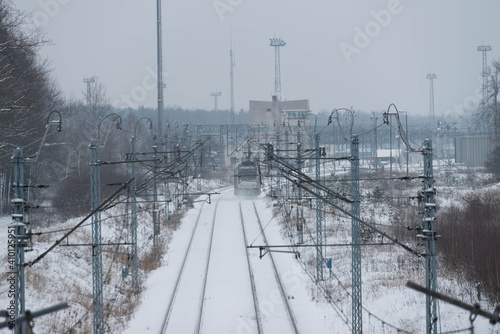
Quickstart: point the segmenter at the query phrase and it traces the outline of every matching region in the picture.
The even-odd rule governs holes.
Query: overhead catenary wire
[[[398,333],[411,333],[402,329],[401,329],[396,326],[391,324],[377,316],[370,311],[365,307],[361,305],[362,309],[370,315],[382,323],[398,331]],[[332,272],[331,273],[335,278],[339,284],[349,297],[352,297],[351,293],[348,290],[342,283],[336,274]],[[308,232],[311,243],[315,243],[315,238],[314,240],[313,234],[311,230],[307,224],[305,224],[306,229]],[[328,294],[325,287],[320,284],[318,285],[326,299],[330,302],[330,298],[327,298]],[[304,263],[303,267],[309,275],[314,282],[315,280],[313,274],[308,270]],[[300,262],[304,262],[300,258],[299,259]],[[324,262],[325,258],[322,258],[322,262]],[[289,246],[294,249],[293,245]]]
[[[46,136],[42,136],[42,137],[35,140],[27,144],[18,147],[24,149],[25,149],[45,139],[58,132],[59,131],[55,130],[51,132],[48,132]],[[0,155],[0,159],[6,158],[7,157],[12,156],[12,153],[8,153],[1,156]],[[14,144],[13,146],[15,146]]]
[[[100,211],[105,205],[107,203],[111,201],[123,191],[133,180],[133,178],[127,182],[114,193],[104,201],[94,210],[90,213],[60,239],[59,239],[51,246],[39,256],[33,260],[22,264],[24,266],[32,266],[38,262],[42,259],[72,233],[78,228],[86,221],[96,212]]]

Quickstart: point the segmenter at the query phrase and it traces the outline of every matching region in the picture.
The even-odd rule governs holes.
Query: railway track
[[[213,210],[213,216],[211,220],[207,222],[207,211],[212,211],[211,208],[207,210],[205,207],[205,203],[203,203],[195,223],[186,252],[185,252],[181,267],[177,275],[173,291],[170,299],[168,303],[168,307],[162,322],[160,333],[167,333],[167,329],[172,329],[172,333],[177,331],[175,324],[172,327],[171,320],[175,309],[176,303],[180,290],[189,290],[192,282],[191,278],[198,275],[207,276],[206,268],[204,268],[204,272],[201,272],[192,266],[188,265],[190,257],[196,257],[199,253],[203,254],[207,249],[210,252],[212,240],[204,240],[204,233],[209,230],[212,236],[215,225],[215,220],[214,218],[220,198],[217,201]],[[194,324],[194,318],[189,319],[189,316],[181,316],[175,320],[189,321]],[[205,245],[206,249],[203,249],[203,245]],[[197,325],[200,320],[196,320]],[[208,264],[209,258],[206,259]],[[182,309],[179,313],[183,313]],[[208,227],[206,225],[210,223]]]
[[[267,256],[261,260],[256,252],[249,251],[246,247],[248,243],[247,236],[254,237],[259,235],[259,242],[267,244],[258,213],[252,201],[236,198],[228,190],[215,200],[215,205],[203,205],[197,215],[187,248],[182,253],[183,259],[176,274],[172,291],[169,296],[167,308],[161,324],[160,333],[213,333],[217,332],[272,333],[280,332],[287,333],[299,333],[293,312],[289,304],[288,297],[272,256]]]
[[[255,281],[255,277],[253,272],[250,258],[249,249],[245,247],[248,245],[248,241],[245,229],[243,215],[241,207],[241,202],[239,202],[239,209],[241,225],[243,233],[245,250],[249,275],[251,282],[251,288],[252,296],[254,303],[254,308],[257,330],[257,334],[262,334],[263,332],[261,316],[259,308],[259,305],[257,293]]]
[[[249,312],[252,308],[252,300],[249,293],[250,289],[250,280],[247,273],[243,269],[243,261],[246,250],[240,224],[235,219],[237,206],[235,202],[231,189],[222,191],[220,196],[214,198],[213,205],[204,205],[197,214],[195,224],[189,238],[188,246],[182,252],[182,261],[173,277],[173,288],[168,298],[168,305],[161,324],[160,333],[193,333],[236,332],[241,321],[250,321]],[[222,313],[225,321],[219,321]]]
[[[274,333],[278,332],[299,334],[296,318],[290,305],[289,298],[273,257],[271,252],[264,258],[260,260],[258,254],[247,251],[247,257],[250,275],[253,281],[252,286],[252,292],[254,296],[254,303],[258,309],[256,312],[256,318],[258,333]],[[245,235],[258,236],[254,241],[260,244],[268,245],[265,233],[256,207],[254,201],[243,201],[244,210],[241,209],[242,205],[240,201],[240,208],[243,229]]]

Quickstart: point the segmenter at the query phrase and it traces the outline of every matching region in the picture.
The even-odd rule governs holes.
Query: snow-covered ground
[[[261,196],[254,200],[237,198],[231,193],[222,193],[217,210],[213,244],[207,282],[201,332],[206,333],[257,333],[257,328],[246,259],[239,209],[241,203],[248,239],[257,243],[262,242],[253,207],[254,202],[264,225],[272,216],[267,197]],[[197,204],[186,217],[181,229],[176,232],[164,261],[164,265],[153,273],[146,282],[146,290],[138,310],[125,333],[158,332],[171,297],[176,278],[198,213],[202,204]],[[313,301],[309,295],[310,278],[302,269],[300,263],[294,260],[293,254],[274,254],[286,294],[297,321],[297,325],[300,333],[319,333],[346,332],[348,328],[327,320],[335,318],[335,311],[326,305]],[[259,249],[250,249],[252,267],[256,282],[256,288],[264,332],[269,333],[288,333],[292,332],[270,264],[269,255],[259,260]],[[206,264],[207,242],[196,239],[202,244],[192,250],[189,272],[185,272],[183,278],[190,291],[183,291],[175,300],[176,305],[170,318],[166,333],[180,333],[193,332],[198,314],[203,271]],[[208,235],[207,220],[212,218],[213,210],[207,210],[205,203],[203,216],[204,220],[200,222],[201,232]],[[276,243],[283,244],[278,228],[264,232]],[[214,196],[212,206],[220,199]]]
[[[220,252],[225,255],[225,262],[219,262],[217,269],[209,271],[214,293],[209,295],[203,322],[204,333],[257,333],[253,311],[235,307],[235,301],[246,306],[250,297],[247,278],[236,279],[233,271],[245,272],[241,251],[242,247],[237,215],[235,208],[241,203],[244,217],[252,214],[252,201],[256,204],[269,243],[276,245],[287,244],[290,240],[283,236],[283,230],[272,210],[271,203],[267,197],[261,196],[255,200],[237,198],[227,194],[222,201],[231,205],[220,205],[217,213],[218,223],[226,227],[221,239],[215,237],[216,249],[230,248]],[[363,250],[363,302],[365,309],[363,313],[364,330],[368,333],[396,333],[398,329],[414,333],[425,333],[425,296],[404,286],[409,278],[422,284],[423,270],[423,261],[413,261],[413,266],[408,268],[407,253],[393,246],[384,248]],[[350,291],[350,250],[343,249],[334,260],[334,268],[331,274],[325,270],[325,285],[334,291],[329,304],[314,281],[314,277],[306,272],[302,263],[296,260],[292,254],[274,253],[278,268],[285,281],[287,293],[301,333],[350,333],[351,306]],[[137,312],[126,333],[157,332],[173,286],[172,281],[179,269],[174,263],[179,261],[187,242],[197,207],[189,215],[183,228],[177,232],[169,248],[164,267],[158,269],[146,282],[147,292],[144,296]],[[265,264],[269,259],[267,255],[260,261],[258,249],[251,249],[254,276],[258,279],[257,289],[259,299],[265,305],[262,312],[265,332],[291,332],[281,328],[284,316],[270,270]],[[469,313],[440,301],[439,305],[441,317],[440,332],[470,328]],[[498,333],[500,329],[489,324],[487,320],[478,318],[474,322],[476,333]],[[262,244],[257,227],[246,222],[248,242],[254,241],[254,245]],[[454,281],[439,276],[440,287],[445,291],[457,286]],[[178,302],[193,313],[197,312],[197,304],[186,299]],[[348,235],[339,233],[339,237],[329,242],[345,242]],[[204,267],[204,257],[199,257],[199,266]],[[307,258],[307,251],[302,256]]]
[[[206,289],[201,333],[257,333],[239,211],[241,204],[248,244],[261,245],[263,241],[256,223],[253,208],[255,204],[269,243],[276,245],[290,244],[289,231],[273,201],[263,194],[256,198],[237,198],[227,189],[211,197],[211,204],[196,201],[193,209],[187,210],[178,229],[163,232],[168,243],[160,267],[147,274],[141,274],[144,289],[142,295],[128,295],[130,282],[121,278],[122,261],[110,259],[103,261],[107,274],[105,298],[109,304],[111,313],[126,313],[122,309],[133,303],[136,308],[130,317],[112,317],[108,324],[110,333],[159,333],[196,221],[200,217],[198,234],[193,238],[193,246],[167,328],[168,333],[193,333],[199,309],[212,218],[215,213],[214,240]],[[317,285],[314,279],[315,249],[301,249],[300,260],[290,253],[273,253],[300,333],[349,333],[351,324],[351,251],[348,247],[329,248],[324,256],[333,260],[333,270],[324,269],[325,280]],[[397,329],[415,333],[425,333],[425,296],[405,287],[406,280],[412,280],[423,285],[424,270],[423,261],[415,258],[396,246],[362,247],[363,315],[364,333],[397,333]],[[27,295],[28,308],[34,310],[62,301],[69,301],[72,307],[45,321],[38,321],[38,333],[52,332],[50,323],[68,323],[69,328],[84,315],[91,302],[92,278],[88,250],[68,247],[58,247],[55,252],[38,266],[28,268]],[[259,249],[249,249],[250,261],[255,278],[264,331],[270,333],[289,333],[277,286],[269,266],[269,254],[259,260]],[[469,313],[440,301],[439,305],[440,317],[439,332],[470,328]],[[329,231],[327,243],[350,243],[350,220],[338,218],[325,218]],[[438,268],[438,283],[441,291],[455,295],[470,295],[471,291],[463,291],[463,285]],[[128,239],[126,226],[121,219],[115,218],[113,224],[103,224],[103,240]],[[146,244],[151,231],[151,216],[145,211],[139,219],[139,243]],[[493,326],[479,316],[474,322],[475,333],[500,333],[500,325]],[[389,212],[374,207],[372,212],[364,212],[365,218],[376,217],[378,223],[387,224]],[[31,258],[47,248],[55,240],[47,237],[38,240]],[[0,222],[0,242],[5,245],[10,217],[1,217]],[[88,240],[90,230],[87,226],[69,241]],[[78,219],[53,224],[53,230],[74,226]],[[77,327],[77,332],[86,333],[92,320],[91,315],[82,319],[87,326]],[[6,285],[0,285],[1,305],[7,305]],[[310,244],[315,239],[306,233],[304,240]],[[314,225],[314,216],[309,212],[308,220]],[[442,205],[453,202],[453,195],[449,197]],[[451,187],[444,189],[458,197]],[[0,267],[4,272],[5,260]],[[119,216],[118,211],[109,214]]]

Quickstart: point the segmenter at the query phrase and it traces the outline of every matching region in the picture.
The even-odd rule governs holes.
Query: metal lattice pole
[[[276,186],[276,195],[278,200],[278,204],[281,204],[282,199],[281,196],[281,171],[278,171],[277,175]],[[276,150],[276,154],[279,158],[280,154],[280,149],[281,133],[280,124],[278,124],[277,129]]]
[[[202,167],[203,151],[201,148],[197,150],[196,155],[198,157],[196,162],[195,160],[195,175],[197,179],[197,191],[201,191],[201,182],[202,174],[201,176]],[[196,132],[198,142],[201,142],[201,137],[202,129],[201,125],[198,125],[197,128],[197,134]]]
[[[313,133],[312,129],[309,129],[308,133],[309,139],[309,149],[312,150],[312,149],[315,145],[315,137],[311,134]],[[312,173],[313,169],[313,163],[314,159],[311,157],[309,160],[309,173]]]
[[[130,224],[131,234],[131,284],[132,288],[138,288],[138,279],[137,256],[137,210],[136,187],[136,176],[135,161],[136,161],[135,144],[136,138],[133,136],[131,139],[131,175],[132,181],[130,185],[131,201],[131,222]]]
[[[168,179],[169,175],[168,174],[164,176],[165,199],[165,216],[167,221],[171,220],[170,219],[169,203],[171,199]],[[168,166],[169,160],[169,155],[168,150],[169,152],[170,147],[167,134],[165,134],[164,137],[164,151],[168,153],[165,153],[165,166]]]
[[[316,201],[316,235],[317,253],[316,270],[317,268],[316,280],[319,281],[323,280],[323,250],[322,243],[323,245],[322,224],[322,203],[321,199],[317,198]],[[315,138],[316,144],[315,142],[316,174],[316,181],[319,183],[321,180],[320,165],[320,155],[319,140],[320,138],[319,133],[315,133]],[[318,189],[318,197],[321,193]]]
[[[182,201],[186,200],[187,195],[187,187],[188,167],[187,169],[188,165],[187,159],[184,163],[183,173],[182,188]],[[182,146],[183,150],[187,151],[188,147],[188,125],[186,124],[184,125],[183,138],[183,144]]]
[[[433,180],[433,157],[432,140],[425,140],[423,149],[424,169],[423,191],[424,203],[424,210],[423,229],[417,237],[422,238],[425,244],[425,259],[426,281],[426,288],[437,292],[436,258],[435,241],[437,236],[435,230],[435,211],[436,207],[435,200],[435,190]],[[437,328],[436,323],[438,319],[437,310],[436,298],[426,294],[426,334],[437,334]]]
[[[285,188],[286,190],[286,197],[285,201],[286,201],[285,209],[286,219],[290,219],[291,210],[290,195],[290,182],[288,178],[286,178]],[[288,151],[289,149],[289,136],[288,129],[286,129],[285,132],[285,151],[288,158],[289,155]]]
[[[13,156],[14,170],[14,181],[13,183],[14,197],[12,201],[13,205],[12,223],[9,227],[9,230],[14,229],[14,247],[15,251],[14,268],[14,278],[15,282],[14,299],[15,317],[17,318],[25,313],[25,270],[23,266],[26,242],[26,225],[24,221],[25,202],[24,195],[24,167],[23,162],[24,158],[22,149],[16,149]],[[26,324],[23,322],[15,325],[14,334],[26,334]],[[9,246],[10,248],[10,239]]]
[[[221,125],[219,130],[220,132],[220,143],[221,147],[220,154],[221,154],[220,159],[220,179],[222,185],[224,182],[225,157],[224,150],[224,138],[223,133],[224,135],[223,128],[225,126]]]
[[[351,195],[352,199],[351,210],[353,216],[352,221],[352,304],[352,334],[362,334],[362,291],[361,268],[361,249],[360,245],[361,241],[361,231],[359,219],[360,217],[360,204],[359,181],[359,140],[357,135],[353,135],[351,139],[351,175],[352,179],[351,184]]]
[[[271,38],[270,41],[270,46],[276,47],[275,48],[275,94],[278,100],[281,101],[281,81],[280,60],[280,47],[284,46],[287,44],[280,38]]]
[[[231,30],[231,38],[230,59],[230,112],[231,124],[235,124],[235,119],[234,100],[234,69],[235,63],[233,55],[232,38],[232,27]]]
[[[93,334],[99,334],[104,333],[103,304],[103,294],[101,238],[101,211],[96,211],[92,216],[92,262],[93,284]],[[91,210],[95,210],[101,203],[100,183],[99,141],[96,139],[92,139],[89,146],[91,155],[90,163],[91,189]]]
[[[429,73],[426,78],[430,80],[430,124],[429,131],[431,131],[431,136],[434,136],[435,131],[433,130],[436,129],[435,115],[434,104],[434,90],[433,83],[434,79],[438,79],[437,78],[436,74],[432,73]]]
[[[154,151],[153,157],[154,161],[153,172],[153,246],[157,246],[159,243],[160,225],[160,221],[158,197],[157,177],[158,171],[157,172],[158,166],[158,157],[157,150],[158,152],[157,141],[157,137],[155,134],[153,137],[153,153]]]
[[[483,107],[486,103],[488,98],[488,73],[487,56],[487,52],[492,50],[491,46],[487,45],[477,46],[477,51],[481,51],[482,53],[482,99],[481,104]]]
[[[174,211],[176,212],[179,210],[180,206],[180,190],[179,183],[182,182],[182,173],[180,167],[181,166],[177,163],[180,161],[180,155],[179,136],[177,132],[174,137],[174,141],[176,149],[176,158],[177,166],[175,186],[174,195]]]
[[[297,216],[298,224],[298,243],[301,244],[303,243],[303,233],[304,223],[302,203],[301,204],[302,198],[302,189],[300,186],[298,189]],[[302,148],[300,127],[298,127],[297,136],[297,169],[300,174],[302,171],[302,163],[301,150]]]

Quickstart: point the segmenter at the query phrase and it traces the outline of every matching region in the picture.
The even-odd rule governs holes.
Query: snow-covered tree
[[[38,54],[39,48],[47,42],[40,30],[28,23],[27,15],[15,8],[9,0],[0,0],[0,133],[0,148],[6,144],[21,145],[31,142],[45,130],[45,120],[47,116],[59,103],[59,92],[50,76],[50,70],[47,61],[40,58]]]

